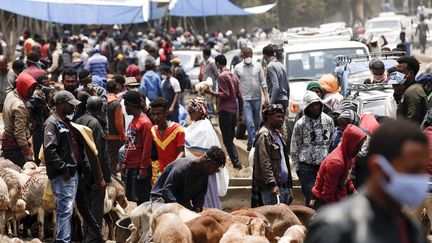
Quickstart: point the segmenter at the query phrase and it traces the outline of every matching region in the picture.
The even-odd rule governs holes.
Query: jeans
[[[224,145],[227,151],[229,156],[232,163],[235,168],[239,167],[240,165],[237,152],[235,146],[233,142],[235,135],[235,128],[237,120],[237,116],[228,112],[224,111],[220,111],[219,114],[219,126],[222,134],[223,140]]]
[[[308,206],[310,205],[310,202],[313,198],[312,189],[315,183],[316,177],[320,166],[318,165],[312,165],[304,163],[299,163],[298,165],[298,169],[297,173],[301,184],[303,194],[305,197],[305,205]]]
[[[259,99],[255,100],[244,100],[243,113],[245,121],[245,124],[247,128],[248,137],[247,146],[250,147],[253,145],[256,132],[256,131],[259,127],[260,123],[260,115],[261,101],[262,100]]]
[[[270,189],[266,190],[261,190],[261,194],[262,200],[264,205],[274,205],[278,204],[276,195]],[[292,199],[292,196],[289,189],[285,186],[279,186],[280,196],[279,195],[280,203],[288,204],[287,205],[291,203]]]
[[[55,242],[70,243],[71,241],[71,219],[73,211],[73,205],[74,203],[78,185],[78,175],[75,171],[75,174],[67,181],[63,180],[62,176],[59,176],[54,179],[50,181],[52,191],[56,198],[56,219],[57,231],[55,239]]]

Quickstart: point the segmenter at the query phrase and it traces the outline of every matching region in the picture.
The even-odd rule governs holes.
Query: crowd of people
[[[213,79],[213,85],[206,85],[197,97],[185,100],[185,90],[190,84],[179,59],[172,54],[173,41],[168,37],[157,39],[143,35],[132,43],[127,38],[117,42],[103,31],[98,35],[91,34],[89,38],[74,36],[59,41],[53,37],[44,45],[35,41],[27,30],[23,35],[22,51],[9,69],[7,56],[0,56],[0,97],[4,126],[2,141],[3,156],[21,167],[29,160],[46,166],[52,192],[56,197],[56,242],[70,242],[72,206],[75,202],[83,218],[85,242],[103,242],[102,219],[106,185],[115,177],[120,177],[125,186],[127,199],[140,204],[148,201],[175,202],[200,213],[204,208],[221,208],[216,174],[225,168],[227,157],[236,170],[243,169],[234,142],[236,124],[243,121],[247,129],[247,150],[253,152],[252,207],[282,203],[289,204],[293,201],[293,169],[298,175],[307,206],[317,209],[326,206],[312,223],[306,242],[425,242],[417,226],[402,213],[402,206],[417,207],[427,190],[429,157],[428,139],[432,140],[430,133],[423,134],[419,128],[429,129],[432,124],[432,113],[430,99],[432,77],[429,72],[418,76],[419,62],[412,56],[399,57],[397,66],[387,71],[377,59],[371,62],[371,83],[385,83],[393,85],[394,95],[389,101],[395,108],[395,119],[369,114],[357,114],[357,107],[341,95],[338,81],[334,75],[328,74],[308,84],[303,107],[296,120],[291,137],[287,139],[287,116],[290,92],[287,69],[276,57],[276,51],[272,45],[265,46],[262,51],[265,67],[253,61],[253,52],[241,35],[237,44],[241,49],[240,60],[232,70],[228,69],[226,57],[215,50],[218,43],[224,43],[224,35],[215,34],[215,43],[200,46],[204,58],[201,81]],[[228,157],[224,153],[209,116],[216,115]],[[191,35],[185,32],[176,39],[183,43],[195,43]],[[376,224],[383,229],[376,231]]]

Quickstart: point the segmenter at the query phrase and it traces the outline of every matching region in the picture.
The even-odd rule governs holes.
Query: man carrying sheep
[[[221,167],[225,166],[226,156],[220,147],[213,146],[202,156],[193,160],[185,158],[178,159],[168,165],[156,182],[151,192],[151,200],[154,201],[161,200],[166,203],[176,202],[189,209],[197,212],[201,212],[203,207],[205,195],[207,190],[208,176],[217,173]]]

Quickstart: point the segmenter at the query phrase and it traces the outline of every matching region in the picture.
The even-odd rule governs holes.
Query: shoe
[[[252,147],[253,146],[249,145],[247,147],[247,152],[251,152],[250,151]]]
[[[241,170],[242,169],[242,165],[240,164],[236,164],[238,165],[234,165],[234,168],[237,170]]]

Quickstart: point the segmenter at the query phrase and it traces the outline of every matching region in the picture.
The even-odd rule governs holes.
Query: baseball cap
[[[420,74],[416,79],[417,82],[421,84],[426,84],[430,82],[432,82],[432,73],[425,73],[427,72]]]
[[[135,77],[126,77],[125,82],[125,86],[139,86],[140,84]]]
[[[81,102],[76,99],[75,98],[73,94],[68,91],[64,90],[61,90],[56,93],[53,98],[54,104],[58,104],[62,102],[67,102],[72,105],[75,106],[79,105]]]
[[[405,80],[406,82],[405,76],[406,75],[400,72],[396,71],[392,73],[391,73],[389,77],[388,82],[389,85],[393,85],[404,84]]]

